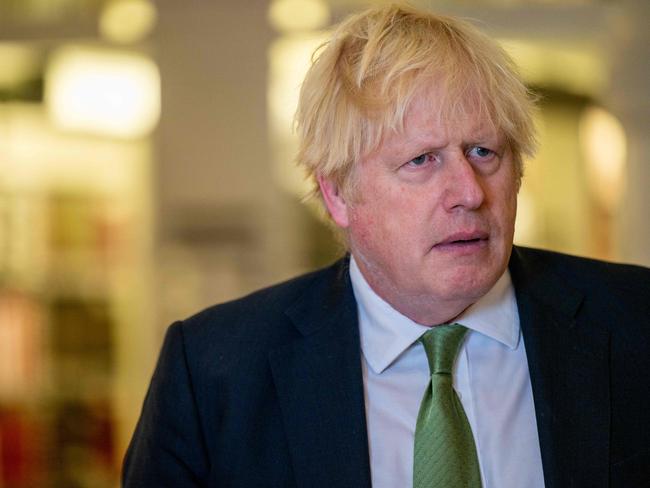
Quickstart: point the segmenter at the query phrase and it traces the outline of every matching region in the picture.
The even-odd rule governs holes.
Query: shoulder
[[[553,273],[562,278],[574,280],[577,285],[609,286],[636,289],[640,286],[647,289],[650,285],[650,268],[636,265],[611,262],[565,254],[546,250],[515,246],[513,253],[513,259],[519,261],[519,265],[529,271],[533,271],[538,273],[543,271]]]
[[[257,343],[282,341],[295,334],[287,311],[297,303],[307,301],[325,301],[329,295],[336,294],[344,284],[347,277],[349,261],[346,257],[329,266],[259,290],[240,298],[209,307],[174,325],[179,328],[186,341],[196,344],[209,344],[218,341],[228,341],[254,338]]]
[[[650,318],[650,269],[642,266],[609,262],[543,250],[515,246],[511,260],[510,269],[516,288],[531,290],[539,296],[550,297],[561,300],[560,294],[578,294],[584,298],[583,305],[592,311],[610,316],[616,314],[621,317]]]

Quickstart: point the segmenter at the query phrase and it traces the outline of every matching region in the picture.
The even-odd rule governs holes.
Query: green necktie
[[[461,403],[452,386],[452,369],[458,350],[468,329],[458,324],[434,326],[420,338],[427,355],[431,375],[431,379],[420,406],[415,432],[413,488],[481,488],[481,482],[477,455],[470,426]]]

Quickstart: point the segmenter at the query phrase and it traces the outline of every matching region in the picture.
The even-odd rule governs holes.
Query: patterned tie
[[[452,369],[458,350],[468,329],[458,324],[434,326],[420,338],[427,355],[431,375],[431,379],[420,406],[415,433],[413,488],[481,488],[481,482],[477,455],[470,426],[461,403],[452,386]]]

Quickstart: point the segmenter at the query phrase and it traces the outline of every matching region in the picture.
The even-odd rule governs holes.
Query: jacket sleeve
[[[176,488],[204,486],[209,470],[209,463],[193,388],[192,379],[188,365],[182,323],[174,323],[167,331],[155,371],[144,402],[142,412],[124,460],[122,480],[123,486],[127,488],[165,487]]]

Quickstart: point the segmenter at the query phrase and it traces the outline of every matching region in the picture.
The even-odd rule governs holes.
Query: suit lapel
[[[343,261],[327,283],[317,282],[286,312],[302,335],[299,339],[272,352],[269,357],[287,433],[296,480],[299,487],[370,487],[370,478],[359,337],[356,306],[347,270],[347,261]]]
[[[549,268],[553,261],[539,262],[524,249],[514,248],[510,269],[516,293],[522,331],[529,365],[546,487],[551,488],[588,486],[593,487],[608,487],[609,445],[609,336],[605,328],[581,320],[579,309],[585,298]]]

